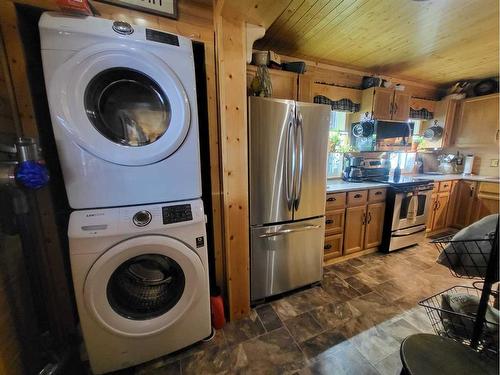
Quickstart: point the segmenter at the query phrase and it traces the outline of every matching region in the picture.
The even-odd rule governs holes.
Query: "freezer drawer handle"
[[[322,227],[319,225],[307,225],[307,226],[296,228],[285,229],[274,232],[271,232],[260,235],[259,238],[267,238],[282,235],[288,234],[290,233],[303,231],[307,230],[318,229]]]

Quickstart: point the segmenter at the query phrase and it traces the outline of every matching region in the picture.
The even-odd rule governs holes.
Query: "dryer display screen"
[[[146,29],[146,39],[152,41],[179,46],[179,41],[178,36],[167,33],[162,32],[155,30],[150,29]]]
[[[181,204],[183,205],[168,206],[162,207],[163,224],[177,223],[178,222],[189,221],[193,219],[191,208],[191,204]]]

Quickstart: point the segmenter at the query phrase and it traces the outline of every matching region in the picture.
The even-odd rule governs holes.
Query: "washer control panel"
[[[160,43],[168,44],[176,46],[179,46],[179,40],[178,36],[171,34],[155,30],[149,29],[146,28],[146,40],[152,41]]]
[[[166,206],[162,207],[162,212],[163,224],[168,224],[180,222],[193,220],[192,210],[190,204],[182,204],[178,205]]]
[[[146,210],[141,210],[134,214],[132,220],[135,225],[139,227],[143,227],[147,225],[151,222],[152,218],[152,215],[150,211]]]

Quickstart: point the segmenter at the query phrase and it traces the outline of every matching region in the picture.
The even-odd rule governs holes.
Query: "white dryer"
[[[187,38],[122,22],[92,17],[75,17],[44,12],[39,23],[44,74],[53,128],[70,206],[75,209],[118,206],[195,199],[201,196],[201,181],[196,88],[192,42]]]
[[[70,247],[70,258],[75,294],[83,335],[93,372],[99,374],[138,364],[183,348],[208,336],[211,331],[208,267],[206,243],[205,218],[201,200],[174,203],[105,209],[75,211],[71,214],[68,231]]]

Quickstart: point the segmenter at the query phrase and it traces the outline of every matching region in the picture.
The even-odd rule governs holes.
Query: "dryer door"
[[[158,235],[149,235],[136,237],[122,242],[109,249],[94,264],[87,275],[84,285],[84,297],[86,306],[96,320],[109,331],[119,335],[137,337],[156,334],[173,324],[196,302],[201,298],[208,298],[208,286],[204,267],[198,255],[184,243],[170,237]]]
[[[191,120],[189,103],[184,88],[176,75],[165,62],[152,53],[134,47],[112,44],[100,44],[89,47],[74,55],[58,68],[49,83],[48,92],[53,119],[62,131],[66,131],[73,141],[82,148],[100,158],[113,163],[130,166],[151,164],[167,158],[182,144],[188,132]]]

